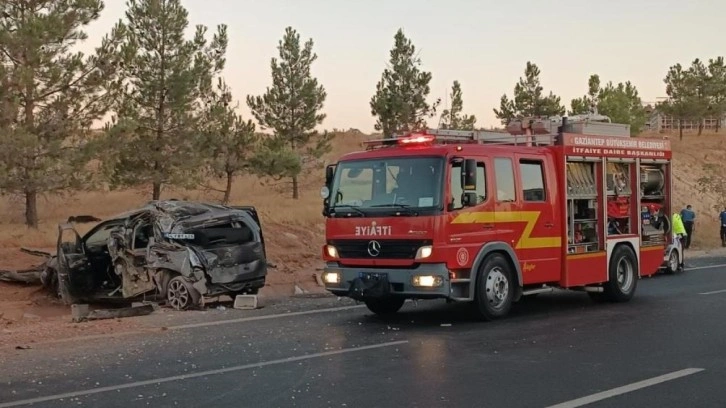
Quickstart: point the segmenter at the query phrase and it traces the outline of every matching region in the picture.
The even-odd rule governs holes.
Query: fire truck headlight
[[[337,272],[328,272],[323,274],[323,281],[328,284],[338,284],[340,281],[340,274]]]
[[[440,287],[443,283],[443,278],[438,275],[415,275],[412,279],[412,285],[418,287]]]
[[[432,253],[432,246],[428,245],[430,246],[423,246],[419,248],[416,254],[416,259],[424,259],[430,257]]]
[[[338,258],[338,254],[337,250],[334,246],[328,245],[326,247],[326,254],[332,258]]]

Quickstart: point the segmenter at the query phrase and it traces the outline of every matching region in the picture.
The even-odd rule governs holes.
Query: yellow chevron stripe
[[[540,211],[520,211],[516,212],[470,212],[462,213],[455,217],[451,224],[493,223],[502,223],[525,222],[526,225],[514,249],[531,249],[554,248],[560,248],[562,244],[561,237],[557,236],[547,237],[531,237],[531,234],[540,215]]]

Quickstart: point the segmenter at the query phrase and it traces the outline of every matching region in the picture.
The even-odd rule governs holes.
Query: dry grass
[[[300,200],[292,200],[289,184],[270,186],[256,178],[248,176],[239,178],[234,185],[232,204],[257,206],[268,239],[269,251],[274,261],[283,263],[283,270],[292,269],[317,262],[324,229],[321,212],[322,204],[318,194],[325,173],[322,168],[314,170],[301,180]],[[54,248],[57,237],[57,224],[72,215],[89,214],[101,218],[108,217],[139,205],[148,200],[150,190],[135,189],[122,191],[77,193],[66,197],[52,196],[39,200],[40,228],[36,230],[27,229],[23,224],[23,201],[6,198],[0,200],[0,259],[1,264],[15,263],[19,247]],[[683,141],[679,141],[676,135],[670,135],[674,148],[675,186],[674,202],[678,208],[690,202],[698,214],[700,222],[695,235],[695,246],[705,248],[718,246],[718,227],[716,223],[717,212],[713,210],[717,198],[708,195],[702,196],[698,195],[694,186],[702,171],[701,167],[704,162],[724,162],[726,155],[726,136],[710,134],[699,136],[686,134]],[[325,159],[329,162],[343,154],[360,148],[360,142],[371,136],[352,133],[340,133],[336,138],[333,150]],[[162,197],[210,201],[218,201],[219,194],[200,191],[165,191]],[[81,233],[93,225],[78,226]],[[663,136],[652,134],[644,136]]]
[[[720,246],[718,217],[719,211],[715,209],[719,200],[714,193],[699,194],[697,187],[697,180],[704,175],[703,164],[720,164],[722,170],[726,172],[726,131],[722,131],[718,134],[711,132],[704,132],[700,137],[694,133],[684,133],[684,139],[680,141],[676,132],[668,134],[674,153],[673,165],[674,169],[674,195],[673,200],[675,209],[679,210],[690,203],[697,215],[696,228],[693,237],[693,246],[697,249],[708,249]],[[644,135],[645,136],[664,136],[659,134]]]
[[[291,186],[287,180],[272,184],[251,176],[240,177],[235,181],[230,204],[241,205],[254,205],[259,211],[271,257],[274,262],[282,263],[282,270],[286,271],[318,261],[323,232],[322,201],[318,195],[324,179],[324,168],[313,170],[301,179],[300,200],[291,199]],[[35,258],[18,255],[17,249],[23,246],[42,249],[52,249],[56,244],[58,223],[67,220],[70,215],[91,215],[104,219],[139,205],[150,199],[150,189],[132,189],[123,191],[75,193],[66,197],[50,196],[39,200],[40,225],[38,231],[24,227],[24,204],[22,200],[4,197],[0,202],[0,267],[18,267],[18,260],[22,265]],[[351,133],[342,133],[337,136],[331,153],[325,159],[329,162],[347,152],[361,148],[359,144],[370,136]],[[218,202],[222,195],[214,192],[165,190],[161,197]],[[82,234],[95,224],[81,224],[77,227]]]

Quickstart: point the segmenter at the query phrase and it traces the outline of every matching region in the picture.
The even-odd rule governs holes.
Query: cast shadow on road
[[[358,319],[368,324],[377,324],[384,326],[395,325],[409,329],[438,327],[451,325],[455,325],[459,328],[480,328],[485,325],[515,324],[548,317],[564,317],[579,313],[599,313],[625,307],[633,307],[632,303],[639,303],[636,298],[627,304],[615,304],[593,301],[586,293],[574,292],[558,292],[550,294],[541,294],[535,297],[526,297],[514,304],[510,312],[505,318],[491,322],[484,322],[478,319],[473,311],[471,304],[458,303],[448,304],[442,301],[419,301],[418,305],[408,304],[395,315],[387,317],[381,317],[368,312]]]

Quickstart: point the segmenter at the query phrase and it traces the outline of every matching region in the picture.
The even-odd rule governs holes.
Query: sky
[[[688,66],[696,57],[705,60],[726,54],[723,19],[726,14],[726,0],[552,0],[364,0],[182,0],[190,17],[189,37],[197,24],[208,26],[210,38],[218,23],[228,25],[229,43],[224,77],[240,104],[240,113],[246,118],[252,118],[245,101],[247,94],[260,95],[271,84],[270,59],[277,56],[277,46],[287,26],[295,27],[303,41],[312,38],[317,59],[311,70],[329,94],[322,110],[328,115],[321,127],[328,130],[355,128],[367,133],[373,132],[375,121],[369,103],[388,60],[395,33],[401,27],[414,44],[422,61],[421,69],[432,72],[430,101],[440,98],[444,107],[454,80],[462,82],[464,113],[477,115],[478,125],[487,127],[499,125],[492,109],[498,107],[502,94],[512,95],[514,85],[523,74],[527,60],[536,63],[541,71],[541,82],[546,93],[554,91],[569,109],[570,100],[586,93],[588,76],[599,73],[602,83],[631,81],[638,89],[644,102],[654,102],[665,96],[664,77],[669,67],[677,63]],[[79,49],[89,52],[124,14],[126,0],[105,0],[105,9],[100,18],[86,28],[89,38]],[[435,127],[438,117],[428,122]]]

